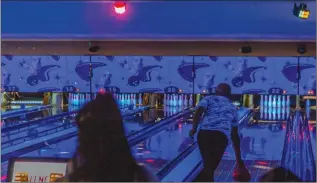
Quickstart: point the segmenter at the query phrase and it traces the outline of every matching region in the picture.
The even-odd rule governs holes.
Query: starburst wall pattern
[[[190,56],[93,56],[90,63],[88,56],[17,56],[7,55],[2,57],[1,63],[2,69],[2,77],[1,86],[4,90],[9,91],[35,92],[44,91],[89,92],[91,86],[93,91],[97,91],[101,88],[115,88],[116,91],[125,93],[148,92],[155,92],[162,93],[169,87],[173,87],[181,90],[185,93],[200,93],[214,87],[218,84],[224,82],[230,84],[234,93],[266,93],[273,88],[280,88],[287,91],[288,94],[296,94],[298,85],[297,72],[297,57],[237,57],[195,56],[194,58]],[[299,67],[301,78],[299,84],[299,90],[301,94],[306,94],[308,90],[316,90],[316,75],[315,71],[316,61],[316,57],[301,57]],[[90,65],[94,73],[92,79],[90,79]],[[196,74],[195,78],[193,74],[194,70]]]

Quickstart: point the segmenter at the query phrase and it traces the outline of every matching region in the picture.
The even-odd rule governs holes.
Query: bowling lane
[[[27,152],[20,156],[33,157],[56,157],[71,158],[76,149],[77,140],[77,136],[54,144],[48,144],[46,147],[42,148],[36,150],[31,152]],[[134,125],[134,127],[132,130],[141,130],[151,124],[146,122],[151,120],[148,119],[153,119],[157,121],[162,115],[162,114],[166,114],[165,110],[155,109],[148,109],[150,110],[143,111],[141,116],[138,114],[134,115],[134,120],[131,118],[124,120],[124,123],[127,130],[128,135],[131,130],[128,128],[130,128],[132,123],[136,124],[141,121],[141,124],[149,124],[147,125]],[[6,175],[7,169],[7,162],[2,162],[1,167],[1,175]],[[143,116],[143,119],[139,118]],[[164,116],[165,118],[169,116]]]
[[[284,142],[285,135],[286,131],[286,122],[291,114],[291,109],[287,107],[279,109],[278,108],[268,109],[261,109],[263,110],[255,109],[253,110],[253,114],[249,121],[247,125],[241,126],[239,128],[241,144],[242,157],[246,160],[281,160],[282,153]],[[223,159],[228,160],[234,160],[235,158],[233,147],[229,145],[224,155]]]
[[[22,123],[30,122],[30,121],[42,119],[47,117],[57,115],[64,112],[68,112],[69,111],[68,108],[61,108],[51,107],[42,110],[27,112],[14,116],[6,118],[2,118],[2,124],[1,128],[11,127],[14,126],[18,125]]]
[[[32,126],[32,128],[27,128],[22,130],[16,131],[9,131],[1,135],[2,137],[1,146],[2,144],[2,149],[18,145],[18,144],[30,142],[32,140],[39,138],[43,138],[47,135],[54,133],[55,132],[50,132],[51,130],[54,131],[59,128],[67,129],[73,127],[74,116],[69,118],[65,118],[54,122],[51,122],[47,123],[46,121],[40,122]]]
[[[245,159],[250,160],[281,160],[282,153],[284,142],[285,135],[286,131],[286,123],[289,117],[294,114],[295,110],[288,106],[282,107],[263,107],[259,109],[255,109],[252,117],[249,122],[249,125],[240,130],[241,136],[241,142],[242,154]],[[316,116],[307,109],[302,109],[302,111],[306,110],[306,114],[308,114],[309,120],[309,127],[312,144],[315,157],[316,155]],[[234,157],[233,149],[229,146],[226,155],[226,159],[233,159]]]
[[[189,137],[189,131],[192,127],[192,121],[191,117],[180,121],[176,124],[167,126],[166,129],[156,134],[133,147],[132,148],[136,158],[140,164],[144,164],[148,166],[152,171],[152,172],[156,174],[160,172],[163,168],[176,158],[195,142],[192,138]],[[248,108],[240,108],[238,114],[239,119],[246,115],[249,110]]]
[[[282,157],[284,144],[286,129],[286,123],[276,121],[272,121],[265,124],[250,124],[248,127],[241,130],[241,146],[242,156],[245,162],[247,167],[251,173],[251,182],[258,182],[259,178],[267,172],[273,168],[280,166],[281,159]],[[229,145],[217,170],[215,173],[215,181],[220,182],[233,182],[232,177],[233,169],[235,162],[235,157],[233,148]],[[310,124],[309,127],[311,137],[313,152],[316,160],[316,124]]]
[[[7,112],[1,111],[1,118],[7,118],[11,116],[15,116],[19,115],[23,113],[34,111],[35,111],[51,107],[50,105],[45,105],[33,106],[25,105],[27,106],[19,105],[9,105],[11,106],[6,106],[4,107],[6,111]],[[2,110],[4,109],[2,108],[1,108]]]
[[[10,106],[5,106],[1,107],[1,114],[8,112],[14,111],[21,110],[21,106],[19,105],[8,105]],[[28,106],[25,106],[26,109],[34,107],[35,106],[26,105]]]
[[[286,130],[286,123],[276,121],[275,123],[271,122],[269,123],[253,124],[251,123],[246,127],[240,130],[241,150],[243,160],[281,160]],[[234,160],[235,158],[233,147],[229,145],[224,155],[223,159],[230,160]]]
[[[45,121],[36,123],[37,124],[32,125],[32,127],[28,128],[21,129],[17,131],[16,130],[7,132],[2,134],[2,149],[10,148],[13,146],[20,145],[18,144],[29,142],[27,143],[31,143],[30,141],[40,138],[45,138],[45,136],[65,130],[73,127],[76,124],[73,124],[76,114],[69,115],[71,116],[60,118],[62,119],[53,122],[49,122]],[[127,111],[125,113],[129,112],[131,111]]]
[[[147,165],[155,175],[165,166],[174,159],[194,142],[188,135],[188,133],[192,126],[191,122],[185,119],[174,125],[169,125],[162,131],[154,135],[140,143],[131,148],[132,150],[136,159],[137,159],[138,163]]]

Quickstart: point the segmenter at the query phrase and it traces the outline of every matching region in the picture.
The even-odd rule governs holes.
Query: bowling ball
[[[251,175],[249,171],[246,167],[242,166],[244,167],[236,167],[233,173],[233,177],[232,175],[234,181],[237,182],[249,182],[251,179]]]

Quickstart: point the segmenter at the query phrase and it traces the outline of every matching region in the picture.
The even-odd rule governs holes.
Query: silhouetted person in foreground
[[[218,166],[223,156],[225,150],[231,138],[234,147],[236,158],[236,168],[234,174],[235,178],[240,178],[240,181],[249,181],[250,175],[248,171],[245,167],[244,163],[241,157],[240,146],[240,139],[238,134],[237,119],[237,109],[228,98],[231,94],[231,89],[229,85],[225,83],[222,83],[217,86],[215,96],[207,96],[202,99],[197,106],[197,109],[193,121],[193,127],[189,134],[193,137],[197,130],[199,122],[201,121],[201,125],[199,130],[197,139],[199,148],[203,161],[204,168],[201,173],[201,179],[198,181],[207,182],[214,182],[214,173]]]
[[[280,167],[272,170],[262,176],[259,181],[262,182],[303,182],[297,176],[290,171],[282,167]]]
[[[82,108],[76,118],[76,121],[78,125],[78,147],[77,152],[70,164],[70,174],[63,180],[58,181],[81,182],[141,182],[156,181],[146,170],[145,168],[138,165],[132,154],[126,137],[121,113],[113,96],[109,93],[105,93],[103,94],[99,94],[96,99],[90,102]]]

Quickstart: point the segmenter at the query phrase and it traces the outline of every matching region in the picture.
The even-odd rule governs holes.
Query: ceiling
[[[96,40],[100,39],[115,40],[159,40],[163,39],[167,40],[171,39],[204,40],[216,40],[223,39],[239,41],[261,41],[276,40],[283,41],[287,40],[308,41],[315,41],[316,37],[316,3],[312,1],[307,3],[308,7],[311,11],[311,15],[308,20],[301,20],[292,15],[293,2],[285,1],[196,1],[187,1],[178,2],[176,1],[128,2],[126,14],[120,15],[114,14],[112,2],[97,1],[93,2],[83,1],[70,1],[66,2],[58,1],[5,1],[0,4],[2,4],[2,38],[6,40],[35,40],[52,39],[56,40],[71,39],[75,40],[80,39],[92,39]]]

